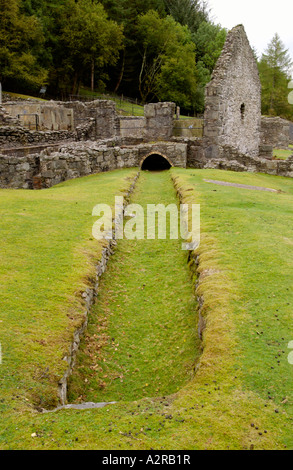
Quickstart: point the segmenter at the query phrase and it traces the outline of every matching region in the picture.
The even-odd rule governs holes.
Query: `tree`
[[[191,34],[188,28],[182,26],[171,17],[161,18],[156,11],[151,10],[138,18],[137,35],[141,56],[141,67],[139,77],[139,88],[141,96],[143,102],[156,98],[160,100],[171,100],[176,101],[178,105],[188,108],[192,107],[194,94],[196,89],[195,48],[191,38]]]
[[[37,63],[44,40],[41,24],[35,16],[28,17],[20,12],[20,0],[0,0],[0,81],[11,89],[17,88],[22,89],[27,88],[31,90],[35,90],[45,83],[47,78],[47,71]]]
[[[286,118],[293,118],[293,111],[288,102],[288,84],[290,80],[290,70],[293,64],[292,60],[287,49],[285,47],[278,34],[275,34],[264,53],[263,53],[259,62],[259,69],[262,86],[262,112],[265,114],[282,116]]]
[[[196,96],[196,112],[201,113],[204,111],[205,103],[205,88],[210,79],[215,66],[218,59],[221,54],[227,35],[227,30],[218,25],[205,21],[203,21],[199,26],[196,32],[192,36],[196,49],[196,54],[197,62],[196,66],[197,76],[197,83],[198,81]]]
[[[104,71],[105,67],[116,63],[119,55],[119,51],[123,46],[123,34],[122,27],[115,22],[109,19],[103,7],[100,3],[94,3],[89,0],[80,0],[77,2],[71,1],[71,10],[66,22],[62,27],[60,40],[67,55],[63,57],[62,65],[67,77],[73,75],[73,81],[72,92],[75,93],[78,89],[81,79],[85,76],[90,77],[91,89],[94,89],[96,79],[95,72],[99,70],[99,86],[103,86],[106,78]]]
[[[138,79],[140,71],[140,66],[141,60],[137,45],[137,20],[139,16],[144,14],[152,9],[158,12],[161,18],[166,16],[164,0],[101,0],[110,18],[123,26],[124,32],[124,47],[120,52],[120,56],[117,67],[111,67],[110,72],[112,89],[116,92],[120,91],[128,96],[136,97],[139,95],[138,84]]]
[[[166,8],[169,14],[172,15],[176,22],[177,22],[184,26],[188,26],[188,27],[192,33],[196,32],[203,21],[208,21],[209,13],[206,2],[199,0],[164,0],[165,2]]]

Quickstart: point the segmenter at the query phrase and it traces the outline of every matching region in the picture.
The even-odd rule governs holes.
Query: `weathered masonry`
[[[227,37],[224,48],[213,73],[211,81],[206,88],[206,100],[204,136],[206,145],[205,154],[207,158],[220,158],[224,156],[225,148],[229,147],[251,157],[258,157],[259,153],[261,125],[261,86],[256,61],[246,35],[244,28],[240,25],[231,30]]]
[[[118,138],[95,142],[72,142],[61,145],[56,149],[52,147],[41,151],[37,154],[21,156],[0,155],[0,187],[5,187],[29,189],[38,189],[47,188],[66,180],[80,177],[95,173],[122,168],[139,167],[144,164],[144,169],[154,169],[150,164],[152,159],[159,160],[159,168],[155,165],[155,169],[165,169],[174,166],[186,168],[188,147],[187,143],[173,142],[142,143],[137,145],[125,145],[125,141]]]

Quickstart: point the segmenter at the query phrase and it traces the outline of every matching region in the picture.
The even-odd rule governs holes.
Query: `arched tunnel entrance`
[[[169,170],[172,166],[172,165],[167,158],[166,158],[162,155],[154,153],[147,156],[143,161],[141,165],[141,170],[158,171]]]

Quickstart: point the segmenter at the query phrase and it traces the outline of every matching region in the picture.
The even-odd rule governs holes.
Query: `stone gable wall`
[[[227,145],[246,155],[258,156],[260,141],[261,113],[261,86],[256,61],[242,24],[232,29],[228,34],[224,48],[213,73],[211,81],[206,88],[206,103],[204,133],[206,145],[206,154],[208,158],[216,158],[222,155],[224,146]]]

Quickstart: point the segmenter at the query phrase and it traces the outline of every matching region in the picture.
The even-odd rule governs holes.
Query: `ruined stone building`
[[[148,163],[159,168],[173,166],[195,168],[210,168],[239,171],[260,172],[293,177],[293,156],[285,161],[272,159],[274,146],[286,148],[293,137],[292,124],[278,118],[266,118],[261,116],[261,86],[256,61],[243,26],[239,24],[229,32],[221,55],[217,63],[210,82],[206,88],[206,106],[203,125],[203,135],[196,137],[186,129],[181,133],[183,126],[174,126],[176,105],[172,103],[152,103],[144,106],[144,116],[120,116],[114,102],[107,100],[95,100],[91,102],[23,102],[9,103],[0,108],[0,187],[35,189],[46,188],[65,180],[103,171],[126,167],[139,167],[149,170]]]
[[[206,158],[218,158],[223,157],[225,148],[230,147],[237,150],[241,153],[256,158],[259,154],[261,123],[261,85],[256,61],[245,32],[244,27],[240,25],[232,29],[228,34],[224,48],[214,70],[211,81],[206,88],[206,100],[204,136],[206,140]]]

